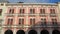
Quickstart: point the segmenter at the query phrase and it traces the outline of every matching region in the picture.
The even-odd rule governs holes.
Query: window
[[[50,9],[50,16],[52,17],[56,17],[57,16],[55,12],[55,9]]]
[[[41,19],[41,24],[44,25],[46,25],[46,19],[44,18]]]
[[[0,23],[2,23],[3,19],[0,19]]]
[[[8,23],[7,24],[11,23],[10,22],[10,19],[8,19]]]
[[[45,14],[45,9],[40,9],[40,13],[43,14]]]
[[[24,9],[20,9],[20,14],[24,14],[25,9],[24,11]]]
[[[41,21],[44,22],[47,20],[44,18],[42,18]]]
[[[2,7],[4,4],[1,4]]]
[[[52,24],[57,24],[57,19],[52,19]]]
[[[55,9],[50,9],[50,14],[55,14]]]
[[[19,25],[24,25],[24,19],[21,19],[20,17],[19,21]]]
[[[35,9],[30,9],[30,13],[33,14],[35,13]]]
[[[31,25],[35,24],[35,19],[32,19],[31,17],[30,22]]]
[[[55,29],[59,28],[58,27],[57,19],[52,19],[52,25],[54,28]]]
[[[0,15],[2,15],[2,9],[0,9]]]
[[[14,9],[10,9],[9,12],[9,13],[13,14],[14,13]]]
[[[8,23],[6,24],[11,25],[12,25],[13,21],[13,19],[8,19]]]

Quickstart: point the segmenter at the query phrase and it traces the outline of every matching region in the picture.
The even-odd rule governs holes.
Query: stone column
[[[0,34],[1,34],[1,25],[0,27]]]
[[[59,17],[59,20],[60,20],[60,2],[58,2],[58,12],[59,12],[58,17]],[[60,21],[59,22],[60,22]]]
[[[16,34],[16,28],[14,28],[13,33],[14,34]]]
[[[54,29],[50,28],[49,33],[50,34],[52,34],[52,30]]]
[[[37,34],[40,34],[41,31],[39,30],[37,30]]]
[[[28,34],[28,31],[26,31],[25,34]]]
[[[1,30],[1,34],[4,34],[5,32],[3,27]]]

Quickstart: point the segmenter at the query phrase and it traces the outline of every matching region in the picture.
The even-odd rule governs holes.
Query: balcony
[[[17,14],[6,13],[5,14],[7,16],[11,16],[9,17],[14,16]]]
[[[41,14],[40,12],[39,16],[44,17],[45,17],[49,14],[45,13]]]
[[[23,17],[27,14],[23,13],[22,14],[18,14],[19,17]]]
[[[28,13],[29,16],[34,17],[39,14],[33,13]]]
[[[56,17],[58,15],[54,14],[50,14],[50,17]]]

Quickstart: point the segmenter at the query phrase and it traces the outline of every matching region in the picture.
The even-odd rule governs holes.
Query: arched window
[[[52,34],[60,34],[60,31],[57,30],[53,30]]]
[[[50,33],[46,30],[42,30],[41,33],[42,34],[48,34]]]
[[[31,30],[27,33],[30,34],[36,34],[38,33],[34,30]]]
[[[18,30],[16,34],[24,34],[26,33],[22,30]]]
[[[13,34],[12,30],[8,30],[4,32],[6,33],[4,34]]]

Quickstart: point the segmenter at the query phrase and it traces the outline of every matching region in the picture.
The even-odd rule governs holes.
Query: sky
[[[51,3],[60,2],[60,0],[7,0],[10,2],[23,2],[28,3],[26,2],[33,3]]]

